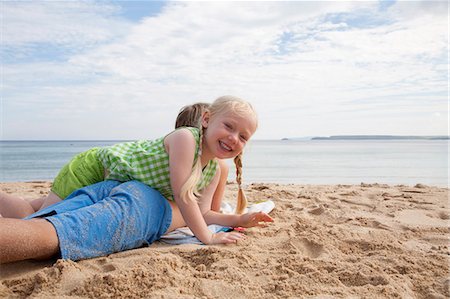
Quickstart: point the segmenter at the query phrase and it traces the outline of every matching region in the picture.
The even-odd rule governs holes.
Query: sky
[[[1,111],[0,140],[120,140],[151,139],[165,135],[172,130],[177,113],[183,106],[200,101],[211,102],[223,95],[235,95],[252,103],[258,113],[259,127],[253,139],[276,139],[297,137],[364,134],[391,135],[448,135],[449,111],[449,16],[448,1],[318,1],[184,2],[163,1],[0,1]]]

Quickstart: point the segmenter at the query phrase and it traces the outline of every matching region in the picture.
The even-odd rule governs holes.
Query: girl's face
[[[224,159],[233,158],[242,152],[243,148],[256,130],[256,123],[253,117],[246,118],[229,112],[220,113],[212,116],[207,112],[203,115],[202,122],[203,127],[206,128],[204,136],[204,143],[203,150],[211,155],[220,159]]]

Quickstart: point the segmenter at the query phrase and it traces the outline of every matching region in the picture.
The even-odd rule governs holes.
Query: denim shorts
[[[98,148],[93,148],[75,156],[75,157],[61,169],[55,179],[54,179],[51,191],[63,199],[67,198],[72,192],[78,189],[104,180],[104,168],[101,162],[97,157]]]
[[[135,181],[122,183],[115,181],[105,181],[76,190],[67,199],[28,216],[24,219],[39,218],[45,218],[55,227],[59,241],[60,253],[62,259],[78,260],[104,256],[112,253],[140,247],[150,244],[159,239],[168,229],[172,220],[172,210],[167,200],[157,191],[142,183]]]

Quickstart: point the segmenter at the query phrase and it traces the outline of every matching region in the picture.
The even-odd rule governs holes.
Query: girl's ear
[[[202,117],[202,122],[201,120],[202,127],[207,128],[209,123],[210,117],[210,113],[208,111],[204,111],[206,112],[203,112]]]

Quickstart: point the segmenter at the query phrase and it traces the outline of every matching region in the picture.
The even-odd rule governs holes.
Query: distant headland
[[[391,135],[334,135],[336,136],[320,137],[286,138],[282,138],[282,140],[339,140],[450,140],[450,137],[445,135],[437,136],[413,136]]]

